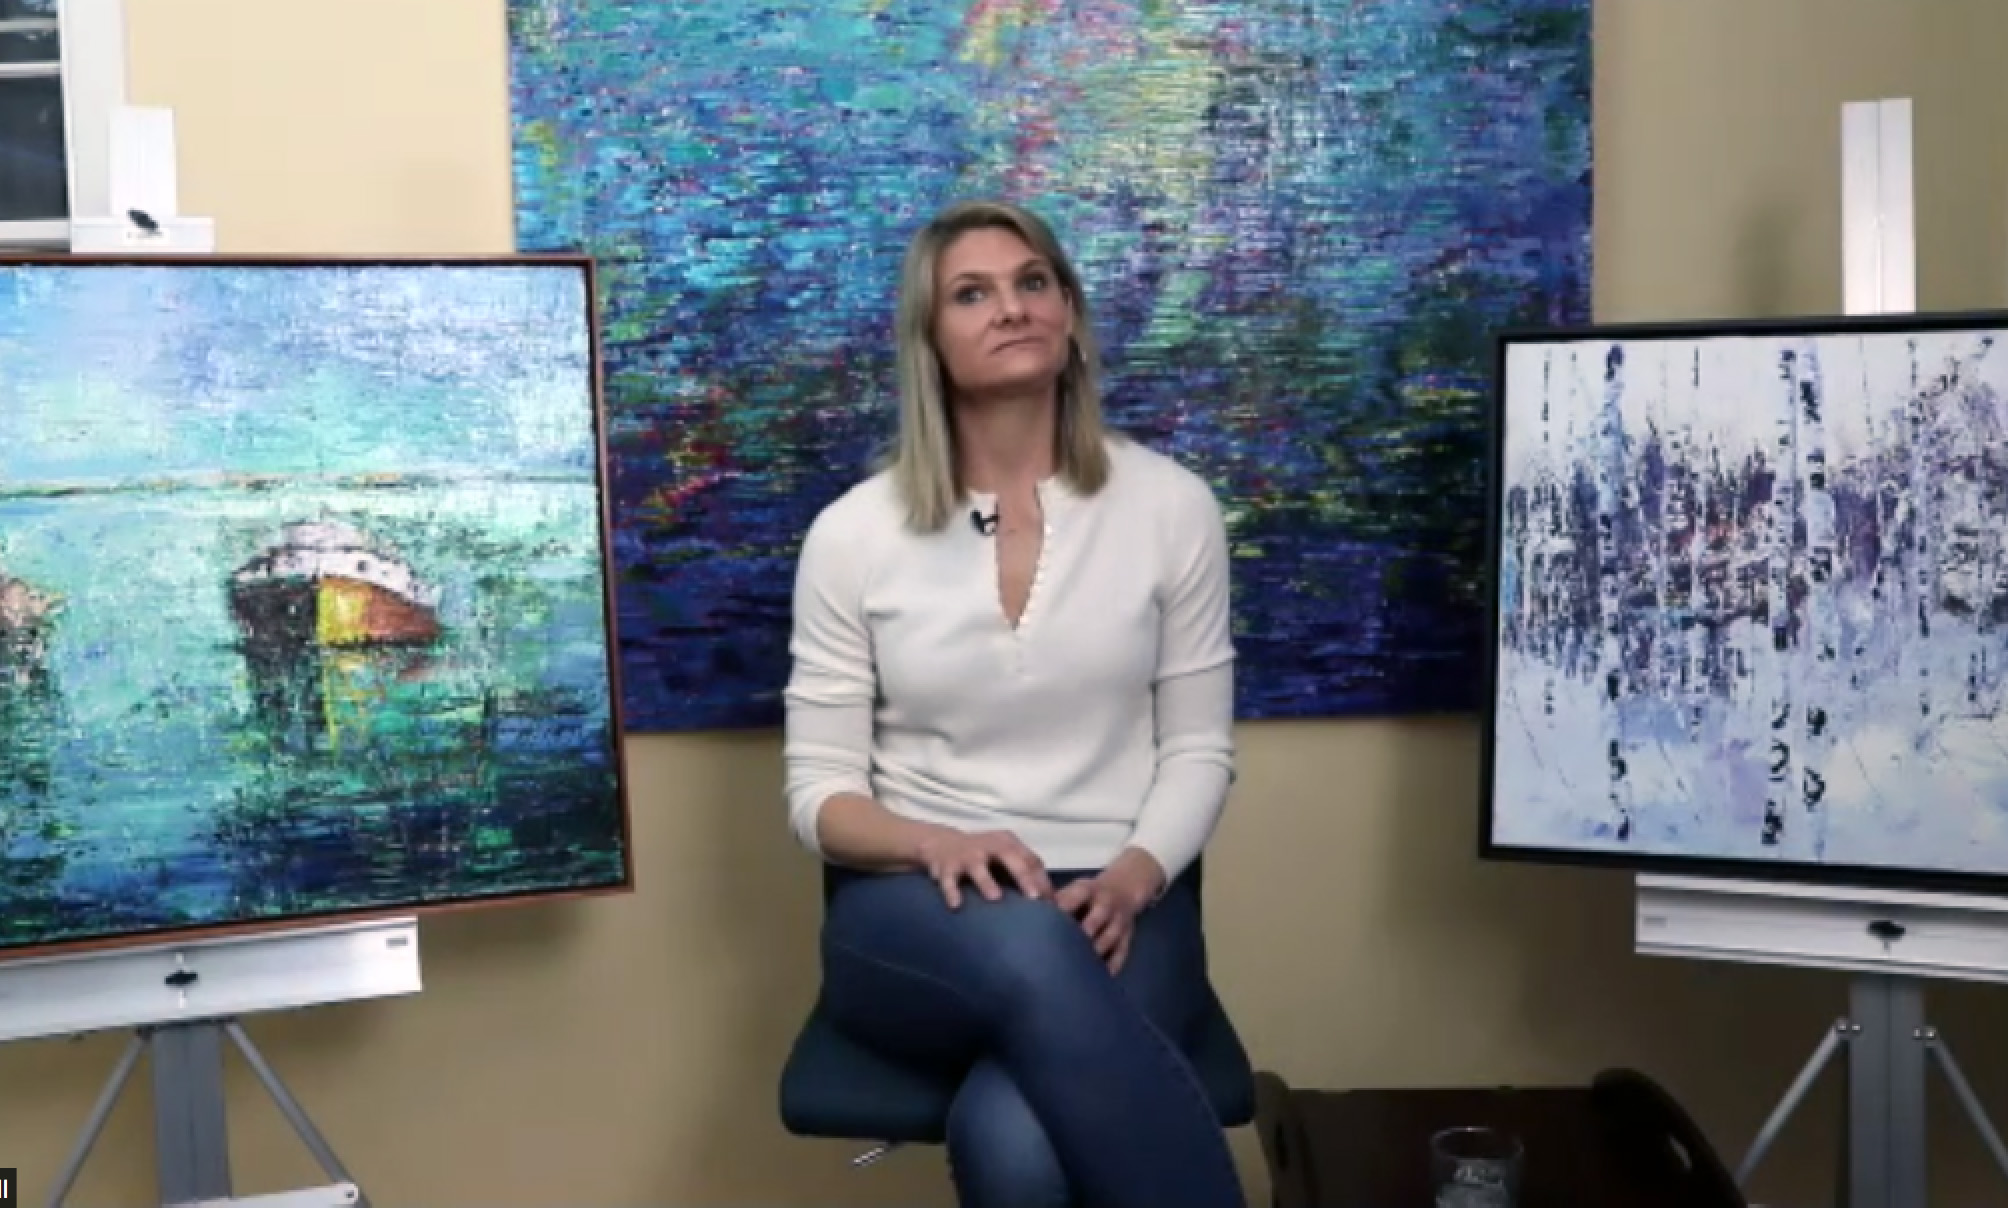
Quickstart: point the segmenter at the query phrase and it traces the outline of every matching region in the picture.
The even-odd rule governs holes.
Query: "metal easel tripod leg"
[[[1831,1027],[1767,1121],[1737,1171],[1737,1184],[1747,1187],[1754,1172],[1833,1057],[1845,1045],[1848,1051],[1845,1156],[1842,1201],[1844,1208],[1914,1208],[1929,1201],[1925,1096],[1929,1060],[1935,1058],[1972,1124],[1977,1128],[2004,1175],[2008,1179],[2008,1150],[1964,1076],[1940,1032],[1924,1022],[1923,984],[1914,978],[1865,973],[1851,984],[1851,1014]]]
[[[2008,1147],[2004,1142],[1937,1029],[1926,1025],[1920,1039],[1928,1051],[1937,1061],[1970,1121],[1977,1129],[2004,1178],[2008,1180]]]
[[[46,1202],[48,1208],[62,1208],[142,1054],[151,1052],[161,1204],[174,1208],[366,1208],[368,1202],[317,1129],[236,1020],[215,1020],[140,1028],[122,1054],[99,1097]],[[325,1186],[239,1199],[232,1196],[228,1152],[227,1115],[223,1083],[223,1042],[227,1037],[238,1049],[297,1134],[333,1182]]]
[[[1788,1122],[1841,1046],[1850,1042],[1858,1027],[1845,1017],[1832,1026],[1766,1121],[1736,1172],[1737,1185],[1747,1188],[1752,1175],[1767,1155]]]

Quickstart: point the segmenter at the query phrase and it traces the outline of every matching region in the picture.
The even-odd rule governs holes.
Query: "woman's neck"
[[[1056,472],[1057,399],[1049,395],[1042,400],[993,400],[957,405],[953,411],[961,476],[968,489],[999,495],[1029,489]]]

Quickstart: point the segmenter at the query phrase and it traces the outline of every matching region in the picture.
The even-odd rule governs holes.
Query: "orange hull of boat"
[[[439,635],[438,621],[431,612],[370,584],[332,575],[320,581],[316,602],[315,635],[322,645],[335,648],[387,644],[426,643]]]

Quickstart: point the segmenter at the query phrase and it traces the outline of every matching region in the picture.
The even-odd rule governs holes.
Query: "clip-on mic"
[[[999,516],[997,512],[993,512],[987,516],[983,515],[979,510],[973,509],[970,513],[970,519],[972,526],[979,535],[990,536],[994,534],[999,522]]]

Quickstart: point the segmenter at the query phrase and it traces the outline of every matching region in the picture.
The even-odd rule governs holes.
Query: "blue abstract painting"
[[[0,264],[0,950],[147,937],[175,931],[620,887],[628,881],[627,818],[620,775],[588,265],[499,261],[476,264],[110,263],[59,261]]]
[[[860,477],[893,421],[892,307],[904,244],[937,208],[955,199],[991,195],[1023,201],[1048,219],[1082,266],[1105,355],[1113,424],[1206,476],[1226,504],[1233,543],[1240,716],[1254,718],[1472,710],[1480,699],[1482,488],[1491,333],[1500,325],[1585,319],[1590,293],[1590,0],[758,0],[731,4],[636,0],[510,0],[518,246],[592,254],[603,268],[619,642],[628,724],[640,730],[680,730],[776,724],[788,668],[789,592],[798,542],[817,510]]]
[[[2008,316],[1793,323],[1790,330],[1588,331],[1518,339],[1507,349],[1500,492],[1496,721],[1491,733],[1490,840],[1499,847],[1673,868],[1701,862],[1818,879],[1867,873],[1960,878],[2008,875],[2008,537]]]

